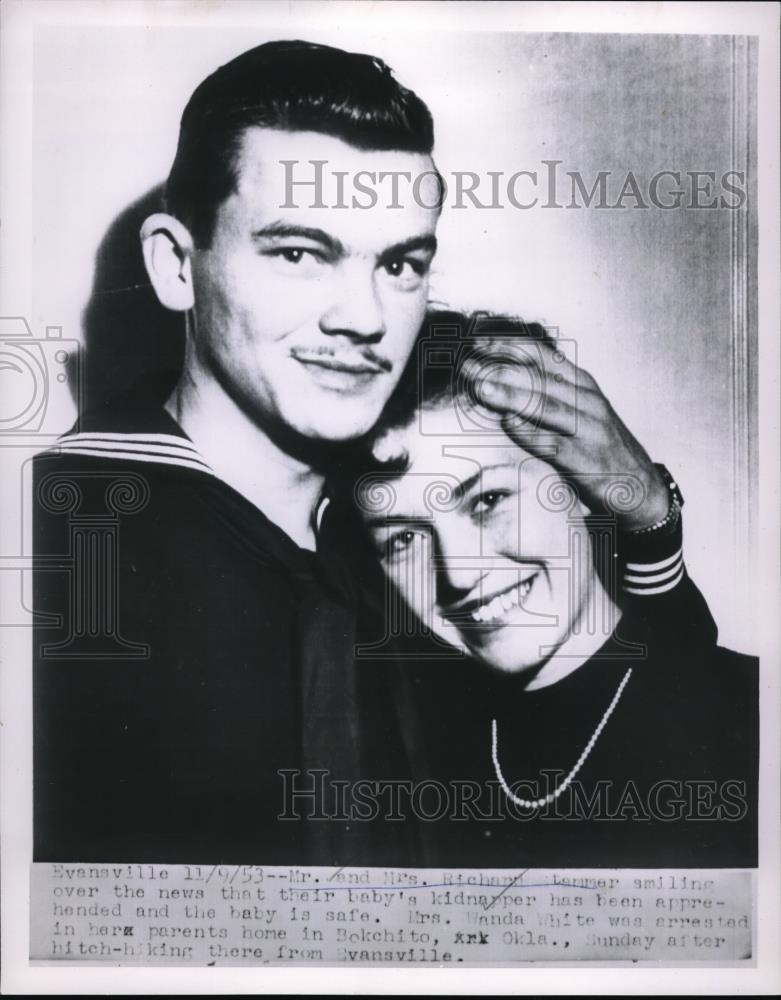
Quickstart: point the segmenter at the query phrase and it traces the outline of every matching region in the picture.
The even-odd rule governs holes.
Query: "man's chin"
[[[348,444],[361,438],[371,427],[320,426],[316,427],[307,426],[298,431],[299,436],[315,444],[330,445]]]
[[[358,439],[370,431],[379,417],[379,412],[375,412],[374,408],[367,412],[365,408],[355,409],[351,412],[343,408],[339,409],[339,403],[323,403],[319,410],[306,416],[301,420],[290,421],[290,426],[295,428],[298,434],[314,442],[319,441],[325,444],[348,443]]]

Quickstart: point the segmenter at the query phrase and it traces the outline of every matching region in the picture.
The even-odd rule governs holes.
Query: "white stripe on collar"
[[[82,454],[87,456],[176,465],[198,470],[210,474],[214,474],[211,468],[195,447],[188,439],[170,434],[148,433],[85,432],[65,435],[48,449],[48,453]]]

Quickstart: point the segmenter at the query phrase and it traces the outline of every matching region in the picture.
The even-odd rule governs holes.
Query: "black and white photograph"
[[[58,993],[79,989],[160,992],[155,968],[182,992],[371,991],[580,992],[777,992],[779,824],[778,709],[778,4],[174,3],[3,4],[3,265],[0,318],[5,523],[2,549],[4,946],[9,990]]]

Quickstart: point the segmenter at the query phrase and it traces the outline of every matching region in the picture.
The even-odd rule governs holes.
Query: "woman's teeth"
[[[531,577],[510,590],[494,597],[491,601],[479,606],[471,614],[472,619],[477,622],[487,622],[501,618],[514,607],[518,607],[529,592],[534,578]]]

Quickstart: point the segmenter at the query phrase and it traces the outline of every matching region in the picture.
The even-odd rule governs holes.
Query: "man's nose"
[[[368,272],[365,265],[356,264],[352,266],[345,266],[338,287],[338,297],[323,314],[320,321],[320,328],[325,333],[334,335],[342,334],[355,339],[377,341],[385,335],[385,319],[383,306],[378,287],[376,274],[373,268]]]

